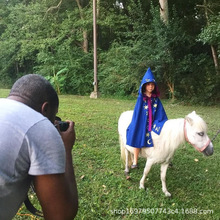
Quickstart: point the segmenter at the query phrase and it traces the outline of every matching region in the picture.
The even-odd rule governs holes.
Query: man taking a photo
[[[22,77],[16,81],[11,90],[8,98],[0,99],[0,219],[4,220],[8,220],[12,219],[26,198],[31,182],[33,182],[36,193],[42,207],[43,214],[45,219],[54,220],[67,220],[72,219],[76,216],[78,208],[78,200],[77,189],[71,153],[75,140],[74,122],[68,121],[68,129],[64,132],[60,132],[59,125],[57,130],[54,125],[55,121],[55,117],[58,111],[59,103],[57,94],[49,82],[44,78],[35,74],[30,74]]]

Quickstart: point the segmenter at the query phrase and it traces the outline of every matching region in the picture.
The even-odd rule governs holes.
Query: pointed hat
[[[142,80],[141,84],[144,85],[142,84],[152,82],[156,84],[156,81],[154,76],[150,68],[148,68]]]
[[[152,82],[155,83],[156,89],[156,90],[159,96],[159,93],[156,82],[155,78],[150,68],[148,68],[143,78],[142,79],[141,84],[139,90],[139,94],[143,93],[142,92],[142,86],[146,83]]]

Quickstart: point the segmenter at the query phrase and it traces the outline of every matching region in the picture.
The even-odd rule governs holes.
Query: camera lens
[[[63,132],[67,130],[69,126],[69,123],[64,121],[62,121],[60,117],[56,116],[55,119],[56,120],[58,121],[59,125],[60,131]]]
[[[60,121],[59,122],[59,127],[61,132],[64,131],[66,131],[68,129],[69,125],[69,123],[68,122]]]

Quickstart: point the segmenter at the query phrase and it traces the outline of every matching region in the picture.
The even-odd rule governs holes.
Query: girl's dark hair
[[[153,83],[155,84],[155,87],[153,91],[152,90],[152,94],[156,97],[159,97],[160,95],[159,89],[158,88],[156,84],[157,83]],[[142,89],[142,94],[143,96],[146,91],[146,85],[147,83],[144,83],[142,86],[141,91]],[[149,83],[151,82],[147,82]]]
[[[146,84],[151,83],[153,82],[147,82],[149,83],[144,83],[142,86],[142,93],[143,95],[146,91]],[[157,92],[156,86],[157,87],[155,83],[154,84],[155,86],[153,91],[151,92],[154,94],[158,93]]]
[[[14,84],[10,92],[9,96],[16,96],[22,98],[23,101],[24,99],[24,103],[36,110],[45,102],[47,102],[53,107],[57,107],[58,109],[59,104],[59,100],[56,92],[50,83],[43,77],[39,75],[35,74],[28,74],[18,79]]]

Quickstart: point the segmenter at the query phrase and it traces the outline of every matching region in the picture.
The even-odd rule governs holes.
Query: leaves
[[[210,49],[207,45],[214,44],[219,49],[220,36],[219,25],[220,21],[218,12],[219,6],[217,0],[209,1],[209,5],[213,13],[207,26],[203,9],[196,7],[197,1],[193,0],[179,1],[169,1],[169,22],[167,26],[161,21],[158,0],[153,2],[140,0],[118,1],[99,1],[97,8],[98,69],[98,88],[103,95],[127,96],[136,94],[141,80],[146,70],[150,66],[155,74],[156,79],[164,88],[164,94],[189,101],[203,103],[219,101],[218,90],[220,80],[214,67]],[[93,89],[93,23],[93,10],[91,1],[80,1],[82,7],[79,11],[76,1],[67,0],[53,10],[47,10],[57,5],[58,1],[48,0],[25,1],[12,0],[0,2],[0,84],[8,86],[22,75],[30,73],[37,73],[48,77],[53,83],[60,82],[54,86],[63,93],[81,94],[88,95]],[[57,73],[65,68],[69,70],[62,73]]]

